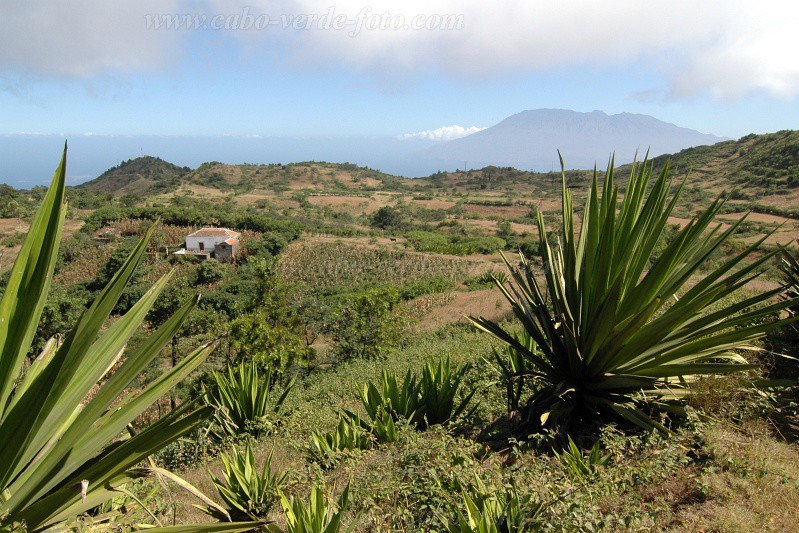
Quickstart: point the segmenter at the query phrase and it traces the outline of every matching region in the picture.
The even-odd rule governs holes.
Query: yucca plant
[[[395,374],[383,371],[380,389],[370,381],[359,393],[361,402],[372,424],[363,426],[373,431],[380,441],[389,442],[396,440],[396,429],[394,424],[388,424],[387,415],[394,421],[403,418],[420,430],[424,430],[433,425],[442,424],[462,414],[472,399],[475,391],[468,392],[458,401],[459,392],[465,375],[469,369],[469,365],[453,368],[448,358],[437,363],[429,362],[424,365],[421,380],[408,370],[403,380],[399,380]],[[345,414],[352,419],[357,418],[352,412],[345,410]],[[387,441],[381,437],[393,439]]]
[[[134,468],[149,456],[202,423],[212,410],[188,402],[133,436],[127,434],[126,427],[169,389],[196,369],[216,346],[212,344],[202,346],[136,394],[124,393],[127,387],[170,340],[195,304],[192,300],[150,335],[138,349],[122,358],[126,344],[170,279],[169,274],[160,279],[130,310],[101,333],[105,323],[145,251],[152,227],[59,346],[52,342],[26,367],[25,363],[51,283],[67,207],[65,200],[66,147],[62,159],[13,267],[0,304],[0,530],[40,531],[67,527],[64,522],[121,494],[126,484],[151,472],[148,468]],[[181,527],[183,531],[239,531],[254,527],[258,522],[243,524],[213,524]],[[99,381],[101,387],[89,397],[89,393]],[[115,371],[109,370],[121,360]]]
[[[331,467],[335,461],[336,456],[342,452],[371,449],[373,441],[364,424],[356,417],[347,417],[341,416],[335,429],[331,432],[324,433],[317,430],[312,431],[311,438],[311,458],[320,462],[325,466]]]
[[[570,479],[574,480],[587,477],[592,475],[596,472],[598,467],[606,465],[610,459],[610,454],[602,454],[600,447],[600,442],[596,441],[588,455],[584,455],[569,435],[566,448],[560,452],[555,452],[561,463],[566,469]]]
[[[231,517],[258,519],[264,518],[271,509],[279,500],[281,487],[286,477],[286,473],[277,473],[272,470],[272,453],[269,454],[260,471],[257,466],[251,446],[248,441],[243,451],[234,446],[230,452],[222,455],[223,470],[221,478],[211,473],[211,478],[221,497],[230,510]],[[219,515],[218,509],[211,507],[203,507],[203,510],[215,516]]]
[[[420,393],[422,409],[417,425],[421,430],[430,426],[447,422],[463,414],[475,394],[475,390],[468,392],[458,402],[458,395],[465,376],[471,366],[467,364],[453,369],[449,357],[444,360],[440,360],[435,364],[429,361],[424,366],[420,383]]]
[[[781,262],[783,281],[786,287],[785,296],[786,299],[793,299],[794,303],[789,308],[789,312],[794,316],[799,316],[799,260],[785,250]],[[799,328],[793,323],[793,329],[799,333]]]
[[[280,410],[287,396],[294,384],[294,378],[285,386],[279,396],[275,397],[271,369],[261,375],[256,362],[246,362],[234,367],[228,367],[227,373],[213,372],[213,385],[203,393],[206,403],[217,408],[215,419],[222,433],[235,437],[244,433],[249,433],[256,437],[266,430]]]
[[[565,429],[580,423],[591,424],[619,416],[645,428],[668,429],[644,411],[644,404],[681,413],[681,401],[692,378],[710,374],[721,374],[752,368],[736,350],[753,348],[750,342],[786,322],[771,318],[791,304],[785,301],[769,303],[781,287],[738,300],[726,298],[758,276],[776,252],[750,257],[766,237],[762,238],[698,279],[699,268],[736,230],[744,218],[724,229],[711,223],[725,202],[720,198],[681,229],[650,266],[654,250],[679,199],[682,185],[669,200],[672,183],[667,164],[654,181],[650,163],[633,164],[623,199],[619,199],[612,159],[600,190],[598,175],[595,171],[578,234],[570,194],[564,171],[562,179],[562,228],[557,246],[550,242],[540,211],[537,219],[543,262],[543,285],[535,278],[531,263],[520,253],[520,266],[513,266],[505,259],[513,281],[510,286],[496,284],[512,306],[515,315],[541,351],[532,351],[494,321],[471,317],[475,326],[523,353],[529,368],[525,373],[538,387],[526,404],[522,419],[524,430],[553,426]]]
[[[286,533],[338,533],[341,529],[342,517],[348,503],[349,491],[349,485],[347,485],[336,503],[332,505],[325,497],[321,488],[315,485],[311,491],[310,499],[307,503],[301,500],[293,498],[289,499],[281,491],[281,505],[284,511],[287,525]],[[354,528],[351,526],[344,531],[350,531]]]
[[[458,508],[457,515],[457,522],[451,522],[445,517],[440,518],[446,531],[450,533],[513,533],[521,531],[537,531],[541,523],[539,516],[546,506],[531,495],[520,495],[517,488],[512,481],[508,487],[498,490],[490,490],[477,478],[473,486],[463,488],[461,493],[466,513]]]
[[[420,385],[418,379],[408,370],[403,380],[399,380],[395,374],[386,371],[382,371],[380,387],[370,382],[359,391],[360,400],[368,416],[373,422],[379,418],[381,412],[390,414],[394,422],[401,417],[415,424],[422,417],[422,408],[420,396]],[[352,413],[345,411],[350,417],[356,417]]]

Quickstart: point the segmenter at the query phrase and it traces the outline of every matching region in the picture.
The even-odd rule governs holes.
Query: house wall
[[[231,261],[238,251],[238,245],[237,243],[231,246],[224,242],[221,242],[215,246],[214,250],[214,254],[215,258],[219,261]]]
[[[200,244],[202,241],[205,250],[213,251],[215,246],[217,242],[218,242],[224,239],[220,237],[206,237],[186,236],[186,249],[191,250],[200,250]]]

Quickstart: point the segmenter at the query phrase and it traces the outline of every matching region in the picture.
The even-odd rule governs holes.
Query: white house
[[[238,253],[240,233],[226,228],[203,228],[186,236],[185,243],[185,248],[187,253],[194,253],[200,255],[207,255],[221,261],[226,261],[230,260]]]

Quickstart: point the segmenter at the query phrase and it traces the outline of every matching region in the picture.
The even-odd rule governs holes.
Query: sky
[[[0,16],[0,135],[51,134],[64,137],[133,135],[319,138],[378,138],[446,140],[476,132],[522,110],[542,108],[641,113],[681,126],[732,138],[798,127],[799,119],[799,31],[799,4],[792,2],[610,0],[603,2],[514,0],[490,2],[469,0],[333,1],[203,0],[75,1],[3,0]]]

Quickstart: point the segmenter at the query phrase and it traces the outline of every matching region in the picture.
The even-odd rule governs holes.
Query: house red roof
[[[240,233],[234,231],[226,228],[203,228],[188,235],[190,237],[226,237],[230,239],[234,239],[239,237]]]
[[[233,237],[231,237],[222,242],[232,246],[237,243],[237,239]]]

